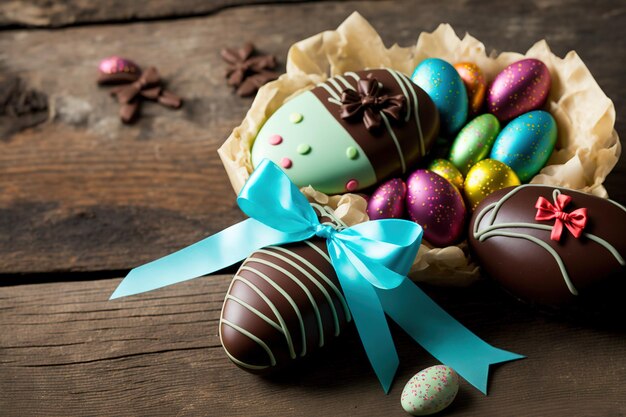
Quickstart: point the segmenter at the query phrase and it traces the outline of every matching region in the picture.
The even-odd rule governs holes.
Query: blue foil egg
[[[466,122],[468,111],[468,98],[465,86],[457,70],[450,64],[442,59],[434,58],[428,58],[420,63],[416,68],[411,78],[419,86],[426,91],[434,102],[440,113],[441,129],[441,134],[445,136],[450,136],[456,134]]]
[[[557,138],[557,126],[553,117],[546,111],[538,110],[523,114],[514,119],[500,132],[491,150],[490,158],[500,161],[512,168],[522,182],[526,182],[541,170],[548,160],[554,148]]]

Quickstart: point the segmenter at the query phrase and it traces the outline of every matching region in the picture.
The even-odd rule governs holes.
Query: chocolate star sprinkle
[[[276,58],[272,55],[267,55],[255,54],[254,44],[247,43],[240,49],[236,50],[225,48],[220,52],[223,59],[228,65],[226,72],[227,84],[236,88],[236,93],[241,97],[251,96],[255,94],[260,87],[268,82],[277,79],[279,74],[273,70],[276,66]]]

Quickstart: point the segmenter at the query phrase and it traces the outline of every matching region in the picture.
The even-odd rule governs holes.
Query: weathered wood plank
[[[263,3],[298,3],[307,0],[214,0],[210,1],[194,0],[161,0],[146,2],[138,0],[108,0],[95,3],[78,0],[51,1],[43,0],[10,0],[0,3],[0,28],[21,26],[34,27],[60,27],[81,24],[91,24],[101,22],[149,20],[198,16],[215,13],[228,8]]]
[[[16,74],[49,96],[53,121],[0,140],[0,274],[64,271],[124,270],[170,252],[242,219],[215,151],[244,115],[251,101],[238,98],[224,84],[219,49],[225,45],[235,46],[253,38],[262,50],[284,58],[291,43],[323,30],[334,28],[354,10],[358,10],[374,24],[388,43],[412,44],[421,30],[433,30],[442,20],[450,23],[461,33],[468,31],[485,42],[488,48],[523,51],[545,36],[557,54],[564,55],[569,49],[577,49],[603,88],[614,99],[618,115],[626,113],[626,85],[623,81],[621,63],[626,62],[626,48],[619,47],[626,38],[626,26],[619,22],[625,11],[612,1],[598,0],[591,11],[584,0],[522,3],[447,1],[445,8],[435,2],[348,2],[308,3],[295,6],[264,5],[230,9],[207,17],[158,22],[80,27],[57,30],[16,30],[0,32],[0,70],[8,74]],[[174,112],[149,102],[139,123],[130,127],[119,124],[116,105],[105,91],[94,86],[95,69],[100,58],[113,54],[131,56],[143,65],[156,64],[174,91],[187,98],[183,109]],[[617,172],[607,180],[609,191],[619,202],[626,203],[626,162],[622,161]],[[618,116],[617,130],[626,132],[626,118]]]
[[[399,349],[401,366],[391,393],[384,396],[370,368],[354,331],[349,332],[326,350],[290,371],[271,378],[254,377],[232,365],[221,350],[217,333],[217,319],[230,276],[222,275],[196,280],[127,299],[106,301],[120,279],[15,286],[0,288],[0,408],[3,416],[145,415],[184,416],[296,416],[404,416],[399,400],[403,385],[414,372],[437,362],[396,328],[394,333]],[[465,382],[453,407],[446,416],[546,415],[565,416],[579,415],[616,416],[626,412],[626,400],[623,395],[623,382],[626,377],[626,343],[623,329],[580,324],[557,318],[547,318],[512,301],[486,284],[470,290],[428,290],[443,306],[471,329],[495,345],[525,354],[529,358],[493,369],[489,396],[485,397]]]

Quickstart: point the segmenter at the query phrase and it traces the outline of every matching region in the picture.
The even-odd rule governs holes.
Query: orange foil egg
[[[454,66],[464,83],[468,95],[469,107],[470,113],[475,115],[479,113],[483,105],[487,87],[485,78],[480,68],[476,64],[469,62],[462,62],[454,65]]]

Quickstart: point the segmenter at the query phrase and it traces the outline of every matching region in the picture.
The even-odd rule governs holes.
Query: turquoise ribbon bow
[[[486,395],[489,365],[522,358],[523,356],[496,348],[483,341],[438,306],[416,285],[406,277],[419,248],[423,232],[418,224],[406,220],[390,219],[365,222],[339,231],[329,225],[321,225],[311,205],[279,167],[265,159],[253,173],[238,196],[238,205],[250,218],[177,252],[132,270],[113,293],[111,299],[137,294],[198,277],[218,270],[244,259],[254,251],[266,246],[301,241],[318,236],[326,239],[329,254],[370,363],[386,393],[390,389],[399,361],[385,315],[386,313],[435,358],[449,366]]]

